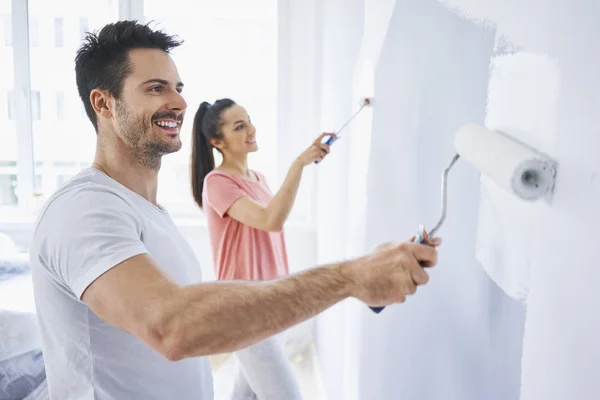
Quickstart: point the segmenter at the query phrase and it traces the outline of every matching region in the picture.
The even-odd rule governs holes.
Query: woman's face
[[[247,154],[252,152],[256,152],[258,148],[256,141],[256,130],[244,108],[238,105],[234,105],[223,111],[221,118],[222,122],[221,131],[223,135],[223,139],[214,144],[219,149],[226,154],[235,155]]]

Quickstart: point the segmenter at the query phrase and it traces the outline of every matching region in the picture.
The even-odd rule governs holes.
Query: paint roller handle
[[[416,242],[422,244],[431,245],[424,236],[423,232],[425,231],[421,228],[419,234],[418,232],[415,236],[414,242]],[[369,307],[371,310],[377,314],[378,314],[386,307]]]
[[[340,137],[334,136],[330,136],[327,140],[326,142],[325,140],[325,144],[330,145],[331,145]]]
[[[335,136],[331,136],[323,143],[329,146],[331,146],[335,141],[339,139],[339,137]],[[314,164],[318,164],[318,161],[314,161]]]
[[[366,97],[362,98],[359,104],[360,104],[360,108],[351,116],[349,120],[348,119],[337,132],[336,136],[335,137],[331,137],[323,144],[331,145],[337,140],[340,138],[337,136],[362,110],[364,107],[373,105],[372,104],[373,98],[371,97]],[[315,161],[314,163],[316,164],[319,162]]]

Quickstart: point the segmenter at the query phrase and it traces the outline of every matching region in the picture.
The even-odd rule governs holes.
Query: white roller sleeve
[[[550,194],[554,188],[555,168],[555,163],[551,160],[525,145],[500,132],[491,131],[477,124],[467,124],[459,129],[454,139],[454,143],[457,153],[474,167],[494,181],[498,186],[524,200],[533,201]]]

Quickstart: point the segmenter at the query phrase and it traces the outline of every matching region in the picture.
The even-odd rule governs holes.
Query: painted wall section
[[[440,214],[440,176],[453,154],[452,136],[459,126],[467,122],[484,123],[491,56],[494,54],[495,32],[466,21],[437,2],[438,1],[397,1],[375,74],[376,104],[373,109],[373,122],[369,160],[365,244],[369,247],[382,241],[407,238],[414,234],[420,222],[431,228]],[[479,266],[473,250],[475,246],[480,185],[478,174],[464,164],[458,164],[449,178],[448,218],[440,233],[444,240],[439,267],[432,271],[430,283],[404,304],[387,308],[378,316],[363,308],[360,336],[360,399],[404,398],[417,400],[434,399],[517,399],[519,391],[520,364],[524,314],[523,305],[505,295]]]
[[[487,122],[491,126],[502,126],[522,139],[540,147],[559,162],[556,191],[551,207],[542,204],[524,205],[494,192],[492,184],[483,191],[481,206],[496,208],[480,215],[480,226],[491,224],[492,219],[505,222],[504,227],[492,237],[483,235],[490,229],[480,228],[479,254],[485,267],[508,293],[524,281],[526,285],[527,317],[523,348],[521,399],[600,399],[600,382],[596,376],[600,366],[600,321],[596,318],[600,304],[598,291],[600,248],[597,243],[596,227],[600,221],[600,156],[600,129],[598,123],[600,104],[600,51],[597,45],[600,35],[600,3],[593,0],[562,0],[534,1],[448,0],[443,2],[468,20],[495,28],[513,50],[495,57],[490,77]]]
[[[542,152],[548,153],[552,142],[556,137],[556,120],[559,92],[559,67],[556,59],[545,55],[522,52],[505,52],[498,50],[492,60],[488,90],[486,124],[489,129],[497,129],[511,134]],[[531,264],[534,256],[530,238],[544,234],[540,230],[545,204],[538,202],[526,202],[501,189],[493,182],[483,175],[478,231],[477,256],[483,267],[497,284],[510,296],[519,299],[525,299],[529,289]],[[519,100],[515,102],[512,93],[520,93]]]

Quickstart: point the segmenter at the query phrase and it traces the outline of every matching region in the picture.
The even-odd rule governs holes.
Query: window
[[[56,94],[56,112],[57,112],[56,116],[58,120],[61,120],[65,119],[65,93],[62,91],[58,91]]]
[[[54,38],[55,46],[58,47],[63,47],[64,45],[64,35],[63,18],[59,17],[55,17],[57,18],[54,18]]]
[[[127,15],[128,19],[144,21],[161,21],[155,24],[184,39],[184,45],[172,53],[186,86],[184,93],[188,106],[187,118],[182,128],[183,147],[178,153],[165,157],[160,176],[159,199],[175,218],[203,218],[203,214],[193,202],[189,176],[189,156],[191,152],[191,128],[196,107],[204,100],[212,102],[219,98],[231,97],[247,109],[257,127],[260,150],[250,158],[251,166],[264,174],[272,188],[277,188],[277,79],[278,45],[277,0],[241,0],[201,1],[172,0],[167,8],[160,0],[99,0],[61,1],[28,0],[19,21],[28,19],[30,52],[24,51],[25,42],[24,26],[12,36],[11,25],[13,0],[0,0],[0,15],[4,15],[4,42],[11,44],[12,48],[4,48],[0,65],[4,79],[0,81],[0,177],[0,215],[16,215],[15,200],[20,210],[32,217],[38,212],[33,205],[50,196],[55,189],[93,160],[96,142],[96,135],[77,92],[73,62],[74,54],[88,31],[95,31],[108,23],[118,20],[120,10],[144,10],[142,15]],[[19,107],[23,91],[30,100],[30,113],[23,113]],[[29,196],[40,190],[43,197],[34,202]],[[15,164],[2,166],[2,162]],[[51,80],[48,71],[53,71]]]
[[[13,61],[12,18],[12,0],[0,0],[0,11],[3,28],[0,32],[3,36],[1,43],[5,46],[0,47],[1,58],[0,67],[3,78],[0,82],[0,202],[0,214],[4,211],[14,211],[18,203],[17,193],[16,189],[18,172],[18,154],[16,126],[15,85]]]
[[[0,163],[0,210],[10,207],[14,208],[18,203],[16,188],[17,186],[17,165],[16,161],[1,160]]]
[[[249,158],[250,166],[264,174],[270,186],[275,190],[277,183],[276,124],[277,88],[277,0],[222,0],[218,2],[211,0],[190,1],[182,0],[171,0],[166,8],[162,0],[144,0],[145,22],[152,22],[169,33],[178,35],[185,43],[173,51],[173,56],[185,85],[184,95],[188,108],[182,131],[183,146],[180,152],[164,157],[159,178],[159,200],[174,216],[198,218],[204,216],[193,201],[190,188],[189,167],[192,121],[197,108],[202,101],[213,102],[220,98],[229,97],[247,109],[257,129],[257,136],[260,150]]]
[[[31,85],[37,92],[32,92],[32,117],[34,121],[32,128],[34,160],[44,163],[42,167],[36,167],[36,174],[41,175],[44,198],[46,198],[65,182],[80,171],[83,165],[89,166],[94,157],[96,137],[92,124],[82,110],[84,108],[77,91],[74,68],[74,56],[81,43],[77,38],[83,38],[88,30],[96,30],[108,23],[118,20],[118,0],[87,0],[75,2],[65,0],[52,4],[44,0],[29,0],[29,16],[51,15],[45,20],[40,19],[40,27],[51,29],[54,21],[55,33],[58,25],[63,31],[63,47],[58,50],[54,43],[43,43],[32,55],[32,60],[30,69]],[[51,79],[47,79],[48,71],[55,71]],[[57,10],[57,3],[63,8]],[[34,59],[39,54],[39,59]],[[57,20],[61,21],[57,26]]]
[[[88,25],[88,19],[84,17],[83,17],[79,19],[79,36],[80,40],[86,39],[85,38],[89,30]]]
[[[15,93],[14,91],[10,91],[8,92],[7,93],[7,116],[9,120],[15,120],[16,118],[16,112],[15,103],[16,105]]]
[[[4,24],[0,32],[1,71],[4,79],[0,80],[0,218],[34,218],[41,201],[35,201],[35,193],[41,191],[43,199],[47,198],[61,185],[93,160],[96,137],[91,124],[85,115],[76,88],[73,61],[75,52],[79,46],[79,30],[94,30],[118,19],[119,0],[86,0],[74,2],[63,0],[50,2],[45,0],[30,0],[17,10],[12,9],[15,0],[0,0],[0,23]],[[14,27],[13,13],[18,20],[27,22]],[[26,51],[28,35],[31,51]],[[30,104],[22,103],[23,98],[30,99]],[[52,71],[52,79],[48,79],[48,72]],[[24,106],[28,112],[22,112]]]
[[[29,35],[30,45],[33,47],[39,47],[40,45],[39,25],[39,21],[37,17],[30,17],[29,24],[30,22],[29,29]]]
[[[31,117],[33,121],[39,121],[41,118],[41,110],[40,91],[32,91],[31,94]],[[7,92],[7,96],[8,120],[16,120],[16,100],[14,91]]]
[[[15,174],[0,174],[0,206],[16,206],[17,202],[16,191],[15,192],[17,177]]]
[[[31,117],[33,121],[40,121],[41,119],[41,105],[40,92],[38,91],[32,91],[31,94]]]
[[[12,46],[12,29],[11,16],[4,16],[3,18],[4,34],[4,45],[8,47]]]

